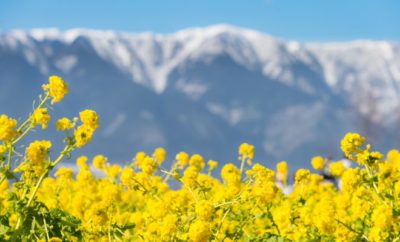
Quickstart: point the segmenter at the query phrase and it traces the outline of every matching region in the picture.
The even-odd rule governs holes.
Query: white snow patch
[[[68,73],[69,72],[78,64],[78,60],[77,56],[71,55],[67,55],[69,56],[65,56],[56,61],[55,64],[57,67],[58,68],[64,72],[64,73]]]
[[[125,122],[127,117],[126,116],[124,113],[120,113],[116,115],[114,119],[105,129],[103,133],[103,134],[105,137],[109,137],[111,135]]]

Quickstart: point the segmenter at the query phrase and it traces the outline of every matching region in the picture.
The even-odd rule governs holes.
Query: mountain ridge
[[[362,48],[382,49],[383,56],[398,56],[400,44],[396,42],[360,40],[346,42],[324,43],[307,43],[303,44],[297,41],[278,39],[257,31],[226,25],[217,25],[206,28],[191,28],[170,34],[136,33],[119,32],[104,30],[73,29],[65,31],[36,29],[28,31],[17,30],[4,33],[0,36],[15,36],[22,43],[26,42],[29,36],[38,41],[60,41],[71,44],[79,38],[85,37],[94,42],[104,40],[93,46],[104,59],[110,59],[123,70],[131,72],[132,78],[142,83],[149,82],[146,78],[154,80],[152,86],[156,91],[161,92],[165,87],[167,77],[171,70],[189,57],[196,57],[196,51],[204,45],[211,46],[207,41],[220,41],[227,35],[232,39],[246,40],[245,44],[250,46],[245,46],[248,53],[238,52],[241,48],[234,48],[234,50],[220,50],[206,49],[207,53],[222,51],[229,52],[240,63],[250,68],[256,68],[261,65],[267,75],[277,75],[281,80],[289,79],[286,74],[279,74],[279,69],[276,65],[282,63],[265,63],[266,60],[275,59],[279,60],[283,53],[277,53],[273,57],[274,51],[280,50],[285,53],[303,55],[302,58],[319,57],[319,62],[323,57],[317,54],[321,48],[331,51],[335,51],[339,48],[354,49]],[[160,65],[159,61],[146,58],[144,53],[138,52],[129,53],[129,49],[138,47],[126,45],[128,41],[137,41],[140,46],[146,41],[155,45],[161,42],[172,42],[176,46],[180,41],[189,42],[185,48],[180,50],[180,55],[171,57],[171,49],[165,50],[168,46],[163,49],[165,56],[160,57],[168,65]],[[145,73],[135,70],[134,54],[143,60],[150,69]],[[329,84],[334,85],[338,78],[328,72],[325,77]],[[393,76],[395,80],[400,80],[400,72],[397,66]],[[259,50],[266,44],[273,46],[272,50]],[[110,55],[107,50],[114,50]],[[284,63],[287,59],[281,58]],[[262,39],[262,44],[258,43]],[[390,49],[395,49],[395,53]]]
[[[110,157],[126,160],[129,155],[122,149],[128,146],[147,150],[158,145],[163,145],[175,152],[186,149],[192,152],[199,152],[216,159],[230,160],[235,158],[224,154],[234,152],[235,147],[242,141],[251,141],[263,150],[259,153],[268,160],[289,159],[308,159],[320,150],[336,148],[341,135],[348,131],[356,130],[371,134],[373,130],[392,135],[382,146],[387,149],[394,139],[399,117],[392,114],[399,109],[400,98],[400,44],[386,41],[355,41],[344,43],[304,43],[276,38],[256,31],[227,25],[218,25],[204,28],[192,28],[165,35],[148,33],[138,34],[78,29],[66,31],[44,30],[13,31],[0,33],[0,84],[3,90],[7,87],[27,93],[25,103],[30,95],[31,78],[41,80],[51,74],[58,74],[71,81],[71,95],[63,109],[70,115],[82,104],[95,107],[105,116],[101,142],[107,143],[103,145],[95,143],[89,153],[110,146],[119,139],[128,144],[111,152]],[[11,96],[8,92],[3,91],[0,101],[0,112],[11,110],[4,105]],[[340,151],[331,151],[333,157],[340,157]],[[321,142],[322,137],[332,137],[327,141]],[[212,141],[211,132],[218,137]],[[108,100],[102,100],[105,95]]]

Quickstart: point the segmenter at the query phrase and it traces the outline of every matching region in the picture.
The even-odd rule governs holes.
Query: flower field
[[[169,156],[164,148],[156,148],[152,154],[138,152],[127,166],[114,164],[101,154],[94,157],[81,156],[76,159],[78,172],[66,167],[59,167],[59,163],[71,157],[74,151],[90,142],[99,126],[99,117],[94,110],[84,110],[78,113],[79,118],[69,117],[52,117],[50,113],[69,91],[68,86],[61,77],[51,76],[31,113],[22,122],[3,113],[0,117],[0,241],[7,241],[235,241],[400,241],[400,151],[392,150],[385,155],[373,150],[364,137],[356,133],[347,133],[340,144],[343,153],[354,164],[348,168],[340,161],[331,161],[319,156],[312,158],[311,163],[315,171],[300,169],[295,172],[293,188],[289,194],[283,192],[288,185],[289,166],[284,160],[275,167],[269,167],[253,162],[255,150],[251,144],[243,143],[238,149],[238,161],[218,167],[218,161],[204,159],[200,154],[188,154],[183,151]],[[38,140],[26,145],[24,139],[34,130],[38,131],[47,129],[55,129],[65,134],[64,149],[59,152],[52,151],[52,140]],[[326,171],[337,180],[340,187],[324,180],[321,171]],[[50,119],[57,120],[56,127],[48,126]],[[166,167],[166,160],[173,160],[171,167]],[[179,187],[170,187],[171,182],[179,183]]]

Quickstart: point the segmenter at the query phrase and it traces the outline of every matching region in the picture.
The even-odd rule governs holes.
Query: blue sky
[[[16,28],[22,29],[52,27],[66,29],[79,27],[101,29],[109,29],[134,32],[150,31],[162,33],[169,33],[181,29],[196,26],[206,26],[219,23],[230,24],[256,29],[279,37],[304,41],[319,41],[359,39],[363,38],[374,39],[400,40],[400,0],[394,0],[200,0],[196,1],[192,0],[0,0],[0,31]]]

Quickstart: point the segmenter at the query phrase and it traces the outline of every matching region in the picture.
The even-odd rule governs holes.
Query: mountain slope
[[[222,25],[184,30],[168,35],[145,33],[136,34],[79,29],[62,32],[55,30],[10,31],[0,34],[0,113],[9,113],[16,117],[28,112],[35,92],[48,75],[55,74],[63,76],[70,83],[71,93],[56,110],[57,115],[75,116],[81,108],[94,108],[101,114],[101,127],[93,143],[84,149],[88,154],[103,153],[118,161],[127,161],[139,150],[151,151],[157,146],[165,146],[172,154],[182,150],[202,153],[211,158],[225,162],[235,160],[237,146],[244,141],[256,144],[259,161],[270,162],[286,159],[293,162],[295,167],[302,165],[314,154],[326,154],[339,158],[338,142],[344,133],[351,130],[358,130],[371,137],[373,142],[381,142],[383,148],[390,148],[390,144],[396,144],[399,103],[400,61],[400,44],[381,41],[356,41],[344,43],[301,43],[279,39],[251,30]],[[54,131],[49,130],[49,136],[54,135]]]

